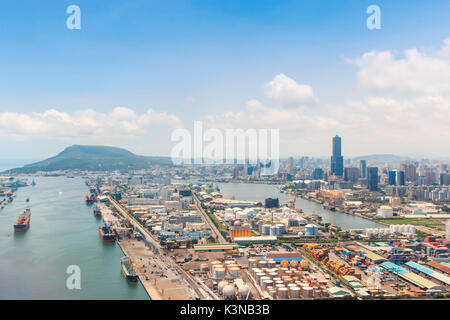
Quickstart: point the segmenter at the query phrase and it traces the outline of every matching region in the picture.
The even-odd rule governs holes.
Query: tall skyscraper
[[[293,157],[289,157],[288,160],[287,168],[287,172],[288,174],[292,174],[293,172]]]
[[[405,185],[405,172],[403,171],[398,171],[397,174],[397,184],[401,186]]]
[[[366,160],[360,160],[360,177],[362,178],[366,178]]]
[[[343,157],[341,153],[341,139],[337,134],[332,140],[332,146],[331,167],[331,174],[337,176],[342,177],[343,175]]]
[[[313,174],[313,178],[316,180],[322,180],[324,177],[324,173],[322,168],[315,168]]]
[[[388,174],[388,184],[391,185],[396,185],[396,172],[394,171],[389,171]]]
[[[376,167],[367,167],[367,178],[368,182],[367,185],[368,189],[372,191],[376,191],[378,188],[378,168]]]
[[[349,181],[356,182],[358,179],[360,175],[360,170],[356,167],[348,167],[344,168],[344,179],[345,181]]]
[[[416,166],[413,164],[403,163],[405,164],[401,164],[400,169],[405,172],[405,177],[406,181],[411,182],[416,182]]]

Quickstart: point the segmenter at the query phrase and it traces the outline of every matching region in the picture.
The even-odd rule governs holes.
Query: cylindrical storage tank
[[[236,278],[240,278],[240,268],[236,267],[229,269],[229,274],[230,272],[231,277]]]
[[[216,279],[224,279],[226,274],[226,272],[225,268],[215,267],[213,270],[213,278]]]
[[[268,291],[269,295],[273,298],[276,298],[277,293],[276,290],[270,290]]]
[[[270,229],[271,225],[267,224],[263,224],[265,225],[262,225],[262,234],[267,235],[269,235],[270,231]]]
[[[289,266],[289,262],[286,260],[282,260],[280,264],[282,272],[283,271],[287,271]],[[285,269],[287,270],[282,270]]]
[[[300,288],[295,286],[296,287],[291,287],[289,288],[289,292],[291,299],[296,299],[300,298]]]
[[[266,276],[262,276],[261,278],[260,276],[259,285],[262,287],[265,280],[271,280],[270,277]]]
[[[209,267],[207,263],[201,263],[200,266],[200,271],[203,272],[207,272],[209,269]]]
[[[312,287],[303,287],[303,294],[304,298],[313,298],[314,296],[314,291]]]
[[[280,234],[282,234],[286,232],[286,228],[284,224],[277,224],[276,227],[277,225]]]
[[[278,236],[280,233],[278,227],[274,226],[271,226],[269,232],[270,236]]]
[[[248,264],[249,268],[253,268],[257,266],[257,262],[256,259],[252,258],[251,258],[249,259],[248,260]]]
[[[284,287],[280,287],[282,288],[278,288],[277,293],[279,299],[288,299],[288,289]]]
[[[264,280],[263,279],[262,288],[267,288],[272,286],[273,285],[273,281],[268,279]]]
[[[274,260],[270,259],[268,261],[267,259],[267,264],[268,268],[274,268],[276,266],[276,262]]]
[[[267,267],[267,262],[263,260],[262,260],[258,262],[258,266],[259,268],[263,268]]]
[[[271,272],[267,274],[269,275],[267,276],[269,276],[274,279],[275,278],[277,278],[278,274],[275,272]]]
[[[291,268],[297,268],[298,266],[298,261],[296,260],[291,260],[290,265]]]
[[[223,295],[225,299],[231,299],[235,298],[235,290],[233,286],[231,285],[225,285],[223,289]]]
[[[238,293],[239,297],[244,299],[247,298],[248,295],[249,297],[250,289],[248,285],[241,285],[238,289]]]
[[[302,270],[308,270],[309,268],[309,264],[306,260],[302,260],[300,263],[300,266]]]
[[[305,226],[305,235],[308,236],[313,236],[317,235],[318,231],[317,226],[316,226],[312,224],[309,224]]]
[[[261,273],[257,273],[255,276],[256,281],[259,283],[260,283],[261,279],[261,278],[265,276],[265,273],[263,273],[259,272]]]
[[[227,284],[228,286],[228,282],[226,281],[220,281],[218,285],[218,290],[221,295],[223,291],[223,289]]]

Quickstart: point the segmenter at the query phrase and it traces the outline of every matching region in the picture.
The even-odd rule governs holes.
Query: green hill
[[[124,149],[115,147],[103,146],[90,146],[74,145],[65,149],[57,155],[48,159],[6,171],[9,173],[34,173],[38,171],[73,170],[103,171],[122,170],[122,169],[133,170],[145,169],[152,165],[170,166],[172,163],[170,157],[153,157],[136,155]]]

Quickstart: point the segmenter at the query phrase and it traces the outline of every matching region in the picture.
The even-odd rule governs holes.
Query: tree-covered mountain
[[[9,173],[34,173],[38,171],[76,170],[101,171],[108,171],[125,169],[130,170],[148,169],[150,165],[155,165],[168,166],[172,164],[170,157],[160,157],[142,156],[136,155],[127,150],[121,148],[106,146],[96,146],[74,145],[65,149],[56,156],[34,163],[26,165],[22,167],[13,169],[6,171]]]

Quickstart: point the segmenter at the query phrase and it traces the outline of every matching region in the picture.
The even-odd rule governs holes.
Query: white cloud
[[[91,136],[96,138],[105,137],[111,137],[125,135],[137,135],[145,133],[152,127],[156,126],[173,128],[182,127],[182,122],[177,116],[163,112],[162,113],[149,109],[145,113],[139,114],[130,109],[122,107],[116,107],[109,113],[102,113],[91,109],[85,110],[78,110],[71,113],[63,112],[51,109],[41,113],[34,112],[30,113],[4,112],[0,112],[0,132],[3,137],[13,137],[21,139],[34,138],[76,138],[86,136]]]
[[[286,76],[286,75],[282,73],[277,75],[276,75],[272,81],[265,83],[265,94],[271,99],[279,103],[284,106],[293,107],[315,103],[316,99],[314,95],[313,89],[311,86],[303,84],[299,84],[293,79]]]
[[[397,92],[409,94],[421,94],[430,95],[446,93],[450,88],[450,38],[443,41],[444,45],[438,52],[430,54],[423,52],[416,48],[405,50],[402,55],[397,55],[390,51],[369,51],[353,61],[358,67],[358,76],[359,80],[364,87],[375,92]]]

